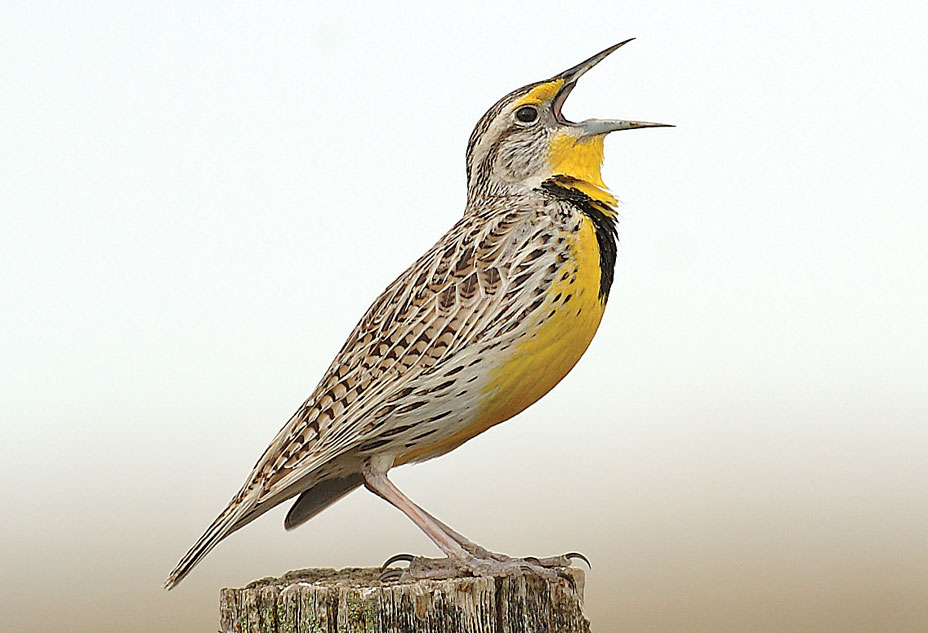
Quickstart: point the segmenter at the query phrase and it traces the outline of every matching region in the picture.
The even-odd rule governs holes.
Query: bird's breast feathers
[[[397,463],[425,460],[445,453],[489,428],[514,416],[538,400],[555,386],[576,364],[591,342],[603,315],[606,299],[601,294],[602,271],[599,244],[594,223],[586,216],[577,213],[573,230],[560,235],[557,251],[549,254],[556,272],[536,297],[528,295],[523,299],[532,309],[519,315],[512,315],[503,330],[510,330],[498,338],[499,344],[482,351],[480,367],[463,381],[472,380],[466,393],[471,394],[469,406],[455,409],[461,414],[448,421],[427,441],[418,443],[397,458]]]

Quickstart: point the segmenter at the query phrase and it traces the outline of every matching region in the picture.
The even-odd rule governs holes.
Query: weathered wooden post
[[[459,577],[437,580],[400,581],[380,582],[377,568],[349,568],[338,571],[331,569],[309,569],[290,572],[279,578],[268,578],[256,581],[243,588],[224,588],[220,593],[221,633],[573,633],[589,633],[589,624],[581,610],[585,574],[580,569],[566,568],[561,570],[565,578],[549,581],[529,572],[497,577]]]

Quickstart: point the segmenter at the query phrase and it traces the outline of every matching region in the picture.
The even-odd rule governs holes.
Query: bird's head
[[[508,94],[487,111],[474,128],[467,147],[468,197],[473,199],[523,188],[533,189],[550,178],[559,176],[574,182],[587,193],[600,192],[611,199],[602,181],[603,139],[609,132],[647,127],[668,127],[664,124],[610,119],[590,119],[577,123],[567,120],[562,113],[563,104],[581,76],[610,54],[632,40],[627,40],[606,49],[583,62],[546,80],[527,85]]]

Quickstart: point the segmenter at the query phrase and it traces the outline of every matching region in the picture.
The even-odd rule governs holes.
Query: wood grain
[[[349,568],[337,571],[332,569],[307,569],[290,572],[279,578],[268,578],[256,581],[243,588],[223,588],[220,593],[220,633],[585,633],[589,633],[589,624],[581,610],[585,574],[579,569],[569,568],[561,570],[569,579],[550,581],[528,573],[497,577],[464,577],[434,580],[379,582],[377,568]]]

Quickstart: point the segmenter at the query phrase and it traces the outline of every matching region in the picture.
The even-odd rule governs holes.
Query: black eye
[[[518,109],[515,114],[516,118],[521,122],[526,123],[532,123],[538,118],[538,110],[533,106],[523,106]]]

